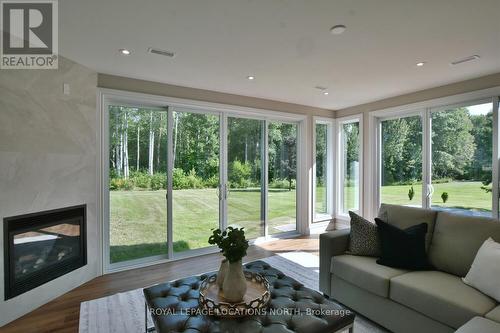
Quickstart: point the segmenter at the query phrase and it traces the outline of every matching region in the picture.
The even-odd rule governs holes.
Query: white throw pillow
[[[475,288],[499,302],[500,302],[500,243],[495,242],[492,238],[488,238],[483,244],[478,251],[470,269],[466,277],[462,279],[464,283]]]

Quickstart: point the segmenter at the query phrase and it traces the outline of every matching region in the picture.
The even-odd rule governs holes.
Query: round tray
[[[247,291],[242,302],[236,303],[231,303],[224,299],[223,293],[218,286],[216,282],[217,274],[213,275],[205,279],[200,286],[200,291],[199,302],[202,309],[206,311],[208,315],[231,318],[240,317],[251,315],[255,315],[258,310],[264,308],[270,300],[270,286],[267,280],[259,274],[248,271],[244,271],[247,285]]]

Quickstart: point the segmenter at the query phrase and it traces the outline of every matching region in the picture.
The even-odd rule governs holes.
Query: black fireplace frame
[[[86,265],[87,263],[87,241],[86,204],[45,211],[4,218],[3,228],[4,234],[4,280],[5,284],[4,295],[5,300],[15,297],[39,286]],[[33,227],[45,227],[57,225],[54,221],[60,222],[82,216],[80,223],[80,247],[81,255],[77,258],[47,267],[35,273],[26,281],[15,283],[13,273],[15,269],[12,256],[14,244],[13,239],[14,235],[23,232],[33,230]]]

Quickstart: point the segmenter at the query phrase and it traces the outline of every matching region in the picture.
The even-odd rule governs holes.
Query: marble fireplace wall
[[[0,320],[1,326],[44,304],[100,274],[99,230],[97,220],[97,145],[96,137],[98,122],[96,106],[97,73],[61,57],[58,70],[0,70],[0,222],[5,217],[82,204],[87,203],[87,232],[88,264],[83,267],[14,298],[4,301],[4,285],[3,228],[0,228]],[[64,95],[62,86],[69,83],[70,93]]]

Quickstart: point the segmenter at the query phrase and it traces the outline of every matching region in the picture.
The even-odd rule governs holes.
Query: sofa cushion
[[[485,315],[485,317],[492,320],[500,323],[500,305],[497,305],[496,307]]]
[[[378,215],[378,217],[384,221],[401,229],[405,229],[414,225],[423,223],[427,223],[428,227],[426,238],[426,247],[429,248],[431,241],[436,219],[437,212],[433,210],[389,204],[381,204]]]
[[[365,256],[380,257],[380,239],[376,225],[368,220],[349,210],[350,222],[350,230],[348,254]]]
[[[425,238],[428,227],[426,223],[417,224],[404,230],[384,222],[380,218],[375,219],[380,237],[381,245],[381,255],[377,262],[379,264],[395,268],[399,268],[411,270],[429,270],[431,268],[428,262],[425,246]]]
[[[463,277],[467,274],[475,257],[477,252],[486,239],[492,237],[496,242],[500,242],[500,224],[498,220],[489,218],[468,216],[453,214],[446,212],[439,212],[437,217],[431,245],[429,249],[429,262],[438,270],[446,272]]]
[[[488,238],[479,249],[470,269],[466,276],[462,279],[464,283],[473,287],[499,302],[500,302],[500,243],[493,241],[492,238]]]
[[[491,320],[480,317],[474,317],[474,318],[458,329],[455,333],[496,333],[500,332],[500,324]]]
[[[383,297],[389,297],[389,286],[390,278],[406,273],[406,270],[393,268],[380,265],[376,263],[376,258],[350,255],[340,255],[332,258],[331,267],[331,272],[338,277],[343,279],[361,288]]]
[[[495,307],[496,303],[490,298],[473,288],[463,283],[459,277],[439,271],[418,271],[397,276],[391,279],[390,284],[390,298],[399,303],[415,310],[453,328],[458,328],[474,317],[484,315]]]

